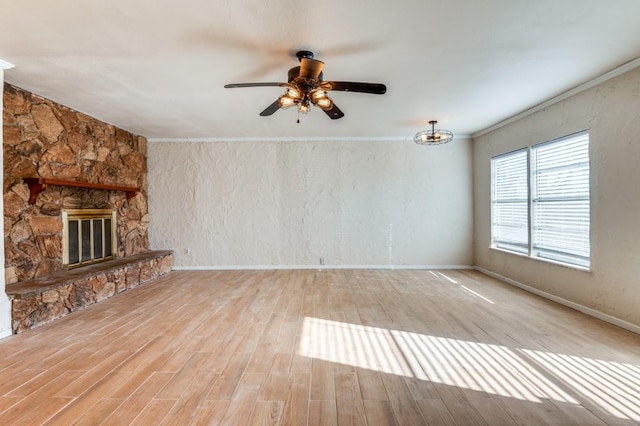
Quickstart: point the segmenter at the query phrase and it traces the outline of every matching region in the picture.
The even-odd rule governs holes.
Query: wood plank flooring
[[[475,271],[363,270],[177,271],[40,328],[0,340],[0,425],[216,425],[504,425],[640,425],[640,336],[618,328],[498,282]]]

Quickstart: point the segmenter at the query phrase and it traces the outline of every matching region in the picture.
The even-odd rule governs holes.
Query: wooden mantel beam
[[[37,198],[40,193],[50,185],[55,186],[72,187],[104,190],[117,191],[122,191],[126,193],[127,201],[134,197],[140,190],[140,188],[134,187],[85,182],[69,181],[35,177],[37,178],[23,178],[23,181],[28,185],[30,192],[29,204],[31,205],[35,204]]]

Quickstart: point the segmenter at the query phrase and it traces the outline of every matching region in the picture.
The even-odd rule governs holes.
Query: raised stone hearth
[[[173,258],[172,251],[158,250],[143,253],[67,271],[61,271],[42,277],[7,285],[6,292],[12,302],[12,327],[15,334],[50,322],[84,307],[103,300],[137,286],[167,273],[172,269]]]

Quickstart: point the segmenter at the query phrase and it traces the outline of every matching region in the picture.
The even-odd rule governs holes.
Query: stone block
[[[47,216],[54,216],[59,217],[61,214],[61,207],[59,204],[51,203],[44,203],[40,208],[40,213]]]
[[[36,244],[33,243],[29,240],[17,243],[17,248],[29,258],[33,262],[37,264],[42,260],[42,256],[40,251]]]
[[[18,282],[17,269],[14,265],[9,267],[5,268],[5,284],[12,284]]]
[[[25,240],[29,238],[32,234],[31,228],[27,222],[23,220],[20,220],[13,225],[9,234],[10,238],[13,243],[17,243]]]
[[[32,160],[19,155],[14,152],[13,153],[5,147],[4,154],[4,167],[5,173],[4,186],[4,192],[8,192],[9,188],[18,183],[22,183],[22,177],[27,176],[35,176],[37,172],[37,168],[36,163]]]
[[[137,141],[136,147],[137,151],[145,156],[147,155],[148,142],[146,138],[142,136],[138,137],[136,143]]]
[[[82,160],[96,161],[97,159],[97,153],[93,146],[89,147],[86,147],[83,151],[81,155]]]
[[[4,200],[4,215],[14,219],[19,217],[19,216],[26,207],[25,201],[15,192],[11,191],[12,192],[5,193],[3,198]]]
[[[26,114],[29,110],[30,106],[27,96],[27,92],[21,90],[11,85],[5,84],[4,89],[4,109],[13,115],[22,115]]]
[[[75,284],[71,283],[63,287],[66,290],[59,290],[62,298],[63,296],[64,303],[68,311],[72,312],[78,309],[77,300],[75,290]]]
[[[130,289],[135,287],[139,285],[141,281],[140,278],[140,270],[139,268],[134,266],[135,267],[130,268],[126,273],[126,285],[127,289]]]
[[[39,156],[43,149],[43,144],[37,139],[25,141],[15,146],[15,149],[18,154],[22,156],[30,159],[36,161],[38,160]]]
[[[49,290],[42,293],[42,303],[47,304],[55,303],[60,301],[59,293],[55,290]]]
[[[62,236],[59,234],[53,234],[51,235],[41,235],[36,237],[36,243],[40,252],[44,258],[60,260],[62,257]]]
[[[96,161],[100,162],[104,162],[111,151],[108,148],[104,147],[99,147],[97,150],[96,157]]]
[[[55,114],[61,124],[66,131],[63,137],[66,137],[70,131],[72,131],[77,121],[76,112],[69,108],[62,105],[51,103]]]
[[[66,315],[67,311],[65,306],[62,301],[58,301],[51,304],[46,310],[40,311],[40,315],[38,316],[37,321],[38,325],[42,325],[51,322],[56,319],[60,318]]]
[[[69,128],[66,137],[66,145],[76,154],[80,154],[85,146],[86,136],[80,133],[73,128]]]
[[[44,216],[33,216],[29,222],[32,231],[34,235],[43,235],[54,234],[58,233],[62,231],[62,222],[60,217]]]
[[[74,286],[75,300],[75,304],[76,308],[81,308],[88,305],[94,303],[94,295],[92,283],[91,284],[90,279],[84,279],[76,282]]]
[[[46,139],[52,142],[57,141],[59,136],[64,130],[63,126],[58,120],[51,108],[46,103],[31,106],[31,114],[39,130]]]
[[[109,281],[114,283],[115,287],[115,293],[121,293],[127,289],[126,280],[126,271],[123,269],[119,269],[121,270],[114,271],[107,276]]]
[[[20,262],[24,254],[22,253],[14,246],[10,240],[5,238],[5,263],[7,266],[11,265],[15,265]]]
[[[138,254],[144,252],[148,246],[147,236],[140,231],[137,227],[137,221],[134,226],[131,220],[130,222],[135,228],[126,235],[124,243],[125,243],[125,254],[126,256]]]
[[[75,155],[69,146],[62,144],[57,144],[52,146],[43,154],[41,161],[49,163],[58,163],[66,165],[75,165],[78,161]]]
[[[164,257],[158,261],[158,266],[157,266],[159,273],[159,275],[163,275],[171,271],[172,270],[173,260],[173,255],[169,255]]]
[[[33,325],[32,316],[39,311],[41,304],[39,297],[32,297],[25,299],[16,299],[12,301],[12,321],[14,334],[29,329]]]
[[[30,196],[30,192],[27,185],[22,182],[17,183],[19,184],[14,185],[11,189],[11,191],[16,193],[25,203],[29,200]]]
[[[144,262],[140,264],[140,280],[139,278],[140,283],[143,283],[148,281],[154,278],[154,270],[152,266],[150,261],[148,262]]]
[[[9,126],[13,128],[18,126],[17,125],[16,116],[14,115],[5,108],[4,107],[2,113],[2,117],[3,121],[2,122],[4,127],[9,127]],[[5,142],[6,144],[6,139]]]
[[[34,277],[44,277],[56,272],[63,270],[62,260],[59,256],[54,258],[42,258],[37,263],[35,272]]]
[[[35,139],[40,136],[40,132],[33,118],[24,114],[23,116],[19,116],[16,120],[21,133],[20,140],[23,141]]]
[[[60,299],[64,301],[67,300],[72,291],[73,287],[73,285],[72,284],[68,284],[57,288],[57,291],[59,295]]]
[[[99,289],[95,289],[95,294],[94,298],[96,302],[99,302],[113,296],[116,291],[116,286],[114,282],[110,281],[106,281]]]
[[[17,126],[9,126],[4,122],[3,129],[3,143],[9,145],[16,145],[20,143],[22,139],[22,133],[21,129]]]

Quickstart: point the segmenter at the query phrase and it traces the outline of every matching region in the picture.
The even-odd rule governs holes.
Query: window
[[[492,158],[492,225],[491,229],[492,247],[586,268],[590,268],[590,195],[589,172],[589,140],[587,131]]]
[[[526,149],[514,152],[492,159],[493,203],[492,243],[496,247],[527,254],[529,249],[528,214],[528,158]]]

